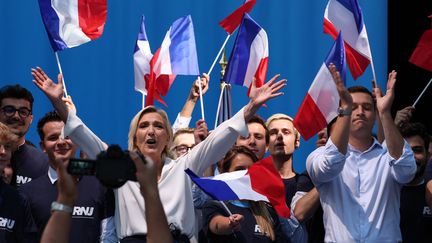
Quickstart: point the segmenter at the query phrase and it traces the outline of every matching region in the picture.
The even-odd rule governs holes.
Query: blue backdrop
[[[198,53],[200,71],[206,73],[226,36],[226,32],[217,23],[236,8],[242,4],[243,0],[166,0],[162,1],[108,0],[108,15],[103,36],[96,41],[59,53],[68,92],[73,98],[78,110],[78,114],[95,133],[108,143],[117,143],[125,148],[127,144],[127,134],[131,118],[141,107],[141,94],[134,91],[133,61],[132,56],[142,14],[146,15],[146,26],[151,48],[153,52],[159,47],[167,30],[173,21],[190,13],[193,17]],[[323,15],[327,1],[259,0],[250,14],[267,32],[269,40],[269,66],[267,79],[277,73],[288,80],[287,87],[283,90],[285,95],[269,102],[267,108],[261,108],[259,114],[265,118],[276,112],[281,112],[294,116],[333,42],[331,38],[323,33]],[[12,1],[0,1],[0,28],[2,32],[0,40],[0,85],[18,83],[29,89],[35,97],[34,114],[34,121],[26,138],[36,144],[39,140],[36,131],[36,124],[41,115],[53,109],[47,99],[31,82],[30,67],[41,66],[54,81],[58,72],[54,54],[48,40],[40,15],[37,1],[16,0]],[[360,2],[366,23],[379,85],[384,88],[387,69],[387,0],[364,0]],[[169,107],[166,109],[172,122],[181,108],[188,94],[192,81],[196,77],[178,76],[165,99]],[[220,68],[218,64],[213,72],[209,91],[204,97],[205,114],[209,127],[213,128],[219,93]],[[300,148],[295,152],[294,167],[298,172],[304,169],[307,155],[314,149],[316,137],[306,142],[302,140]],[[245,87],[233,87],[233,112],[238,111],[247,101]],[[370,87],[372,76],[370,66],[356,84]],[[201,117],[198,103],[193,114],[193,123]],[[230,38],[227,50],[228,56],[233,42],[235,38]],[[348,75],[347,86],[354,85],[352,77]]]

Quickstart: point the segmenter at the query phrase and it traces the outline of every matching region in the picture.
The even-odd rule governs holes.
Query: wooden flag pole
[[[60,74],[62,75],[63,84],[64,96],[67,97],[68,97],[67,88],[66,90],[66,85],[63,73],[62,74],[62,70],[58,55],[58,54],[56,51],[55,54],[56,59]]]

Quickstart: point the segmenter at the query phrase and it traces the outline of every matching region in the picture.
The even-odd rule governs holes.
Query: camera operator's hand
[[[77,179],[68,173],[66,169],[67,168],[67,164],[62,161],[56,161],[56,165],[57,167],[56,169],[58,177],[57,188],[58,186],[58,193],[57,202],[68,205],[68,206],[73,207],[76,199],[78,195],[77,188],[76,183],[77,185]]]
[[[146,162],[145,160],[144,162],[139,155],[135,152],[130,152],[130,156],[134,163],[137,171],[136,174],[137,179],[140,185],[141,191],[142,194],[147,193],[151,193],[158,190],[157,183],[157,174],[156,169],[154,165],[154,163],[149,157],[145,157]]]
[[[165,213],[159,196],[157,181],[157,172],[153,161],[148,157],[146,157],[144,162],[136,152],[130,152],[130,156],[135,165],[137,171],[136,174],[137,179],[140,185],[140,190],[145,202],[145,219],[147,223],[147,243],[166,242],[174,242],[169,229]]]

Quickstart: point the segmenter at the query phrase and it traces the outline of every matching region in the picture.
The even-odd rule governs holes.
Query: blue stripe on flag
[[[49,39],[49,40],[54,51],[60,51],[69,47],[66,44],[62,39],[59,34],[59,19],[56,12],[55,11],[51,6],[51,0],[39,0],[39,5],[41,14]]]
[[[234,46],[233,50],[230,57],[225,75],[223,80],[229,83],[243,86],[245,76],[249,61],[251,44],[262,28],[246,13],[244,17],[237,36]]]
[[[361,32],[364,25],[363,21],[362,12],[357,0],[335,0],[337,1],[351,12],[352,12],[356,23],[357,28],[359,33]]]
[[[173,74],[188,75],[200,75],[199,69],[196,48],[193,25],[191,16],[189,15],[175,21],[172,25],[170,29],[170,34],[171,44],[169,48],[171,64],[172,72]]]
[[[327,68],[331,63],[335,64],[336,68],[339,72],[343,81],[345,82],[346,78],[346,63],[345,52],[344,43],[342,35],[342,32],[340,32],[337,39],[336,40],[328,54],[326,59],[325,60],[325,64]]]
[[[194,173],[189,169],[184,170],[190,177],[193,182],[207,194],[213,198],[213,199],[222,201],[231,200],[239,200],[239,198],[234,191],[232,191],[230,187],[224,182],[219,180],[215,180],[203,178],[200,178]]]
[[[141,18],[141,23],[140,30],[138,35],[136,44],[135,45],[134,53],[138,51],[139,49],[138,44],[137,46],[138,41],[148,41],[147,34],[146,36],[145,21],[145,17],[143,14]]]

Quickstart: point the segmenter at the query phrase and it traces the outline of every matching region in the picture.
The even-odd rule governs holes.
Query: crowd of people
[[[201,79],[195,81],[183,107],[172,126],[165,112],[153,106],[148,106],[137,112],[131,121],[128,137],[128,150],[136,169],[136,181],[128,181],[118,188],[108,188],[95,177],[70,175],[66,169],[70,159],[79,156],[92,160],[109,147],[78,117],[71,97],[64,97],[61,74],[56,82],[50,79],[41,68],[32,69],[33,82],[50,100],[54,109],[38,120],[37,131],[40,137],[39,149],[25,138],[33,118],[33,95],[22,86],[13,84],[0,88],[0,242],[292,242],[432,242],[432,211],[432,165],[430,161],[430,136],[423,124],[410,121],[415,109],[409,106],[397,112],[394,119],[390,113],[395,94],[396,72],[390,72],[385,94],[375,87],[372,91],[360,86],[346,88],[335,66],[331,64],[329,68],[338,91],[340,99],[338,114],[318,136],[317,147],[305,160],[294,163],[306,163],[306,171],[299,173],[293,169],[295,151],[300,147],[300,136],[290,116],[280,113],[274,114],[266,120],[255,114],[263,104],[282,95],[286,80],[275,76],[259,88],[251,87],[248,103],[230,119],[209,132],[205,120],[198,120],[194,128],[190,128],[191,116],[201,88],[205,95],[210,77],[204,74]],[[285,200],[291,211],[290,218],[280,217],[269,202],[244,200],[215,201],[195,186],[184,171],[188,168],[200,177],[245,170],[266,156],[270,156],[285,188]],[[374,126],[380,127],[376,136],[372,132]]]

